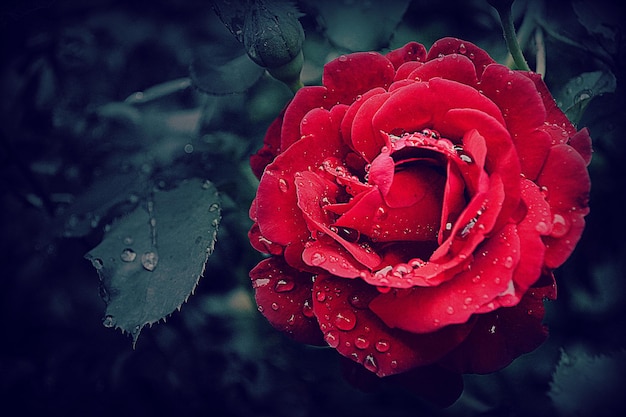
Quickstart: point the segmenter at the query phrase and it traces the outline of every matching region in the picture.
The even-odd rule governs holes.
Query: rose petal
[[[363,265],[355,260],[355,259],[348,251],[335,241],[327,242],[323,242],[319,241],[313,241],[306,245],[302,254],[303,261],[308,265],[315,267],[324,269],[333,275],[345,278],[354,278],[358,277]],[[380,262],[378,259],[373,262]]]
[[[587,165],[590,163],[592,155],[592,143],[588,128],[583,128],[571,137],[569,141],[570,146],[577,150]]]
[[[455,81],[476,88],[478,82],[474,65],[470,59],[463,55],[454,54],[440,57],[429,61],[418,67],[405,78],[415,79],[419,81],[427,81],[433,78],[438,77],[444,78],[448,80]]]
[[[551,207],[553,218],[553,227],[551,236],[544,239],[548,248],[545,259],[546,265],[551,268],[555,268],[561,265],[569,256],[575,247],[584,229],[584,217],[589,211],[588,203],[590,188],[590,181],[585,162],[578,152],[568,145],[557,145],[551,148],[542,171],[537,179],[537,183],[546,189],[547,200]]]
[[[426,82],[417,82],[394,90],[389,98],[380,106],[380,110],[375,114],[371,120],[374,132],[382,131],[387,133],[398,134],[405,132],[415,132],[427,127],[437,130],[443,137],[454,138],[462,138],[464,131],[456,131],[457,135],[449,135],[445,132],[447,115],[452,108],[473,109],[477,112],[483,112],[504,124],[500,110],[496,105],[473,88],[457,82],[438,78],[434,78]]]
[[[352,127],[357,113],[363,104],[367,102],[371,97],[386,93],[385,89],[381,88],[375,88],[363,94],[360,98],[358,96],[348,109],[341,123],[341,133],[344,141],[356,151],[358,152],[352,141]],[[381,147],[376,147],[377,152]]]
[[[283,120],[281,130],[281,141],[280,148],[282,153],[294,143],[300,140],[302,135],[300,131],[300,125],[303,118],[310,110],[317,108],[324,108],[329,109],[327,101],[328,91],[325,87],[319,86],[307,86],[298,90],[294,97],[284,111]]]
[[[435,42],[430,49],[426,59],[429,61],[436,59],[441,56],[455,54],[465,55],[472,61],[476,69],[477,76],[480,77],[487,66],[495,62],[488,54],[487,52],[474,44],[457,38],[446,37]]]
[[[511,135],[521,163],[521,169],[527,178],[534,179],[536,178],[545,160],[546,155],[551,145],[551,138],[547,133],[538,129],[544,124],[546,113],[543,101],[537,92],[536,85],[519,71],[514,71],[502,65],[492,64],[485,69],[481,81],[481,88],[484,93],[488,97],[502,109],[507,128]]]
[[[411,61],[413,62],[408,62],[404,63],[397,69],[396,74],[394,79],[394,83],[398,81],[407,79],[412,72],[424,65],[422,62]]]
[[[445,358],[442,362],[447,368],[457,372],[466,373],[478,373],[482,374],[494,372],[506,366],[522,354],[532,351],[544,342],[547,336],[547,329],[542,323],[545,311],[543,299],[556,299],[556,291],[552,275],[545,277],[552,282],[548,285],[531,289],[515,307],[499,309],[491,313],[479,316],[476,325],[466,340]]]
[[[427,53],[425,48],[422,44],[415,42],[409,42],[402,47],[388,52],[385,56],[393,65],[397,69],[403,64],[407,62],[416,61],[424,61]]]
[[[249,272],[255,291],[255,298],[260,311],[275,328],[286,333],[299,342],[317,345],[323,345],[322,334],[310,308],[312,304],[311,295],[311,274],[296,270],[287,265],[281,257],[272,257],[262,261]],[[305,305],[309,305],[309,310],[306,309]]]
[[[451,324],[464,323],[484,305],[488,305],[491,301],[508,288],[513,272],[513,267],[519,260],[519,242],[514,225],[508,225],[495,236],[486,241],[477,251],[470,270],[459,273],[454,278],[435,287],[416,287],[406,292],[381,294],[370,303],[370,308],[390,327],[417,333],[429,333]]]
[[[358,363],[379,376],[384,376],[403,372],[415,367],[431,364],[459,344],[472,327],[472,322],[450,327],[437,332],[421,335],[408,333],[397,329],[390,329],[375,315],[367,307],[369,301],[379,293],[376,289],[359,280],[348,280],[319,275],[313,285],[313,308],[326,342],[344,356]]]
[[[374,88],[378,87],[387,88],[393,81],[395,73],[394,67],[388,59],[378,53],[372,52],[358,52],[347,55],[343,55],[325,65],[322,77],[322,83],[334,97],[338,104],[340,103],[349,104],[353,102],[358,95],[361,95]]]
[[[547,87],[540,74],[524,71],[521,74],[529,78],[534,84],[539,95],[543,100],[546,111],[546,123],[556,125],[565,130],[567,136],[572,136],[576,133],[576,129],[565,115],[559,108],[556,102]]]
[[[374,95],[363,102],[357,111],[352,122],[351,131],[350,135],[353,149],[358,153],[366,160],[370,162],[378,155],[381,149],[385,144],[385,137],[381,134],[380,130],[374,129],[372,125],[372,118],[378,112],[380,108],[390,97],[389,93]]]
[[[282,127],[283,119],[285,110],[283,110],[276,119],[272,122],[267,131],[264,138],[264,145],[259,151],[250,157],[250,163],[252,170],[256,177],[260,179],[264,169],[278,154],[280,151],[281,138],[280,134]]]
[[[324,160],[330,157],[336,157],[340,158],[348,152],[348,148],[344,145],[339,135],[339,124],[342,115],[341,110],[345,111],[345,106],[336,111],[330,112],[320,109],[313,110],[306,116],[310,121],[309,134],[293,144],[281,154],[266,168],[259,185],[256,200],[257,221],[263,236],[273,242],[283,245],[296,241],[306,241],[309,235],[306,224],[301,212],[298,208],[293,177],[296,172],[308,170],[309,167],[321,165]]]

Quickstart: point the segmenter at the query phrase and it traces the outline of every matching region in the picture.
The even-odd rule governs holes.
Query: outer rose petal
[[[313,284],[313,308],[326,342],[344,356],[363,365],[366,369],[380,376],[384,376],[403,372],[418,366],[428,365],[439,359],[462,341],[474,325],[472,321],[458,326],[451,326],[440,331],[421,335],[388,328],[380,319],[367,308],[369,301],[379,293],[376,289],[358,280],[347,280],[325,275],[319,275]]]
[[[280,151],[284,152],[287,148],[300,139],[302,135],[300,129],[301,122],[306,114],[313,109],[318,108],[328,108],[327,99],[328,92],[325,87],[317,86],[300,88],[284,111],[283,120],[281,130],[281,136]]]
[[[533,288],[528,292],[517,306],[499,309],[491,313],[480,316],[476,325],[466,340],[441,362],[449,369],[463,373],[487,373],[494,372],[506,366],[522,354],[533,351],[546,339],[548,333],[546,328],[542,323],[545,311],[543,303],[544,298],[554,300],[556,296],[556,288],[553,277],[551,275],[543,277],[549,282],[540,287]]]
[[[551,235],[545,239],[547,250],[545,258],[545,265],[553,269],[559,266],[567,259],[574,249],[584,229],[584,217],[589,211],[588,205],[590,186],[590,181],[585,162],[578,152],[568,145],[556,145],[550,151],[543,169],[536,182],[547,189],[547,200],[551,206],[553,218],[553,226]]]
[[[425,60],[427,53],[425,48],[423,45],[416,42],[410,42],[402,47],[389,52],[385,56],[393,65],[396,70],[404,63],[414,61],[419,61],[423,62]]]
[[[338,103],[351,104],[357,96],[363,94],[372,89],[378,87],[387,88],[393,81],[395,71],[391,62],[383,56],[374,52],[359,52],[342,56],[328,63],[324,68],[322,79],[322,83],[328,90]]]
[[[513,71],[502,65],[494,64],[488,66],[483,74],[480,87],[487,96],[502,109],[507,128],[511,135],[520,160],[522,172],[528,179],[535,179],[544,163],[548,151],[551,145],[551,138],[546,132],[538,129],[544,124],[546,113],[544,105],[534,83],[518,71]]]
[[[323,342],[321,333],[311,310],[306,311],[306,305],[312,306],[311,295],[311,273],[301,272],[296,270],[287,265],[281,257],[273,257],[264,260],[251,270],[250,275],[256,295],[256,301],[260,311],[275,328],[286,333],[299,342],[317,345],[321,345]]]
[[[446,37],[435,42],[429,50],[427,58],[428,61],[435,59],[443,55],[459,54],[467,56],[474,64],[476,69],[476,74],[480,77],[487,66],[495,62],[485,51],[474,44],[457,38]]]
[[[429,61],[412,71],[406,78],[415,79],[418,81],[426,81],[436,77],[440,77],[449,80],[458,82],[476,88],[478,81],[475,68],[470,59],[462,55],[446,55],[445,56]]]
[[[543,100],[547,115],[546,120],[547,123],[556,125],[562,128],[566,131],[567,136],[571,136],[575,134],[576,130],[572,124],[562,111],[558,107],[555,101],[544,82],[539,74],[530,72],[520,72],[525,76],[535,83],[536,88],[540,96]]]

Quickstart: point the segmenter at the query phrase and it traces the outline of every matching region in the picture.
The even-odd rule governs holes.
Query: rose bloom
[[[397,375],[420,390],[436,391],[439,384],[452,392],[444,402],[454,400],[462,388],[461,373],[491,373],[509,364],[515,358],[538,347],[546,339],[543,300],[557,297],[553,271],[570,256],[583,231],[591,183],[586,169],[591,157],[591,142],[587,129],[577,130],[557,106],[538,73],[511,70],[495,62],[485,51],[466,41],[444,37],[428,50],[414,42],[386,54],[359,52],[337,58],[325,66],[321,86],[302,87],[267,131],[262,149],[251,158],[251,167],[261,181],[249,212],[254,223],[248,235],[254,248],[268,255],[250,273],[258,307],[273,326],[302,342],[332,347],[355,364],[380,377]]]

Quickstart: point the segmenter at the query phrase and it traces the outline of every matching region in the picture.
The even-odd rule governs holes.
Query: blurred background
[[[256,309],[247,272],[262,258],[248,244],[248,209],[257,185],[247,160],[261,145],[265,130],[292,96],[290,89],[247,60],[242,46],[215,15],[210,1],[139,1],[9,0],[0,5],[0,269],[0,315],[3,335],[0,344],[0,411],[4,415],[103,416],[109,415],[314,416],[613,416],[626,409],[619,391],[625,381],[626,303],[624,210],[626,198],[624,61],[626,57],[623,13],[615,2],[515,0],[513,16],[531,69],[545,61],[545,80],[563,110],[581,127],[589,126],[593,140],[591,213],[582,239],[570,260],[556,272],[560,297],[547,305],[546,321],[552,332],[546,343],[494,375],[467,375],[464,394],[453,406],[442,410],[395,386],[364,393],[343,380],[339,358],[335,350],[303,346],[274,331]],[[134,349],[129,335],[102,325],[105,309],[95,268],[83,256],[101,242],[109,225],[141,202],[150,187],[166,189],[186,177],[212,181],[222,195],[222,217],[217,244],[193,296],[164,322],[143,329]],[[305,33],[303,83],[319,85],[323,65],[341,54],[361,50],[388,51],[414,39],[427,47],[443,36],[456,36],[477,44],[503,64],[508,59],[497,14],[485,0],[451,1],[297,1]]]

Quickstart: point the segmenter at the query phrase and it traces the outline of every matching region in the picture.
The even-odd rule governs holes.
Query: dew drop
[[[131,245],[134,241],[132,237],[128,236],[123,239],[124,246],[125,245]]]
[[[368,339],[364,336],[360,336],[356,338],[354,342],[355,346],[359,349],[366,349],[369,347],[370,343]]]
[[[366,300],[365,300],[357,294],[353,294],[349,299],[349,303],[354,307],[358,309],[363,309],[367,308],[368,304],[367,304]]]
[[[111,315],[106,315],[103,319],[103,326],[107,328],[111,328],[115,326],[116,322],[115,318]]]
[[[293,290],[294,286],[295,286],[294,281],[290,280],[287,280],[281,279],[276,282],[275,287],[275,291],[279,293],[286,292]]]
[[[284,178],[280,178],[278,181],[279,190],[284,193],[288,191],[289,189],[289,184]]]
[[[340,340],[338,331],[330,330],[324,336],[324,338],[326,342],[330,347],[335,348],[339,345]]]
[[[350,228],[342,227],[338,227],[336,232],[338,236],[339,236],[349,242],[354,243],[358,241],[360,237],[360,232],[354,229]]]
[[[314,253],[311,259],[311,264],[315,266],[319,266],[320,265],[326,261],[326,259],[325,255],[319,252],[315,252],[317,253]]]
[[[454,308],[452,306],[448,306],[446,309],[446,313],[451,315],[454,314]]]
[[[314,312],[310,302],[309,300],[306,300],[303,305],[302,312],[304,316],[308,318],[312,318],[314,316]]]
[[[464,43],[462,43],[459,45],[458,52],[461,54],[466,54],[467,50],[467,49]]]
[[[513,267],[514,261],[513,257],[511,256],[507,256],[504,261],[504,264],[505,268],[509,269]]]
[[[464,304],[467,305],[471,304],[473,300],[473,298],[471,297],[466,297],[464,301]]]
[[[553,217],[553,226],[551,236],[559,238],[564,236],[569,232],[570,226],[566,218],[561,215],[557,213]]]
[[[364,360],[363,364],[365,368],[372,372],[377,372],[378,368],[378,365],[373,355],[367,355]]]
[[[383,353],[387,352],[390,348],[390,344],[387,340],[381,339],[375,344],[375,348],[378,352]]]
[[[535,227],[536,231],[541,234],[544,235],[549,231],[549,227],[545,222],[541,221],[537,223]]]
[[[143,267],[148,271],[152,271],[156,268],[158,261],[158,255],[156,252],[152,251],[148,251],[143,254],[141,258],[141,262]]]
[[[215,211],[219,210],[220,206],[218,203],[212,203],[209,207],[209,212],[215,212]]]
[[[293,314],[288,318],[287,323],[287,324],[291,326],[294,325],[296,320],[295,319],[295,315]]]
[[[325,292],[321,291],[318,291],[316,294],[316,300],[319,302],[324,302],[326,300],[326,296]]]
[[[337,59],[341,62],[346,62],[348,59],[349,58],[345,55],[342,55]]]
[[[134,250],[133,250],[129,248],[125,248],[120,255],[121,260],[125,262],[132,262],[135,260],[137,255]]]
[[[356,315],[350,310],[344,310],[337,313],[334,319],[334,323],[337,328],[344,331],[349,331],[355,328],[356,324]]]
[[[390,367],[393,369],[396,369],[398,366],[398,364],[396,360],[392,360],[390,363]]]
[[[271,306],[272,310],[277,311],[278,311],[280,307],[279,306],[278,304],[274,302],[274,303],[271,304]]]

